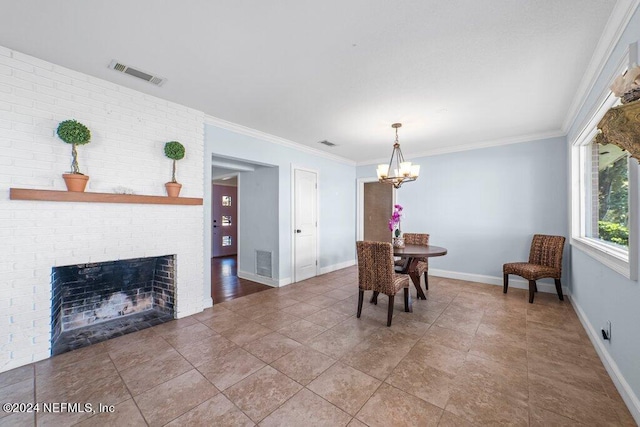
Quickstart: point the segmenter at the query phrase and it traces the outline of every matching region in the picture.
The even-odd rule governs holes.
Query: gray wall
[[[567,226],[566,153],[564,137],[419,158],[409,157],[411,161],[421,165],[421,175],[417,181],[403,185],[397,192],[396,199],[404,208],[402,231],[430,233],[430,243],[448,248],[448,255],[430,260],[430,268],[487,277],[477,277],[480,282],[492,277],[494,282],[502,282],[502,265],[508,261],[527,261],[532,235],[538,233],[568,236]],[[375,165],[358,167],[358,177],[375,176]],[[568,277],[566,267],[563,276]]]
[[[279,279],[278,267],[279,263],[278,251],[279,247],[278,186],[278,177],[279,173],[277,167],[261,167],[252,172],[244,172],[239,175],[239,251],[238,256],[239,264],[243,272],[256,274],[255,261],[256,250],[272,251],[273,279]]]
[[[627,393],[620,393],[625,397],[637,422],[640,422],[640,288],[639,282],[628,280],[573,246],[571,253],[572,273],[572,300],[582,313],[595,335],[599,348],[605,352],[605,358],[609,358],[615,370],[616,366],[621,376],[617,385],[626,388]],[[615,68],[623,57],[628,44],[640,39],[640,10],[636,10],[621,39],[609,59],[604,70],[590,94],[569,134],[569,144],[582,127],[591,110],[597,107],[598,98],[614,78]],[[612,341],[604,341],[598,334],[601,328],[608,319],[612,322]],[[640,230],[630,230],[636,238],[640,238]]]

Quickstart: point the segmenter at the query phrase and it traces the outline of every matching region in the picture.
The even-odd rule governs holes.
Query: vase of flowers
[[[401,219],[403,207],[398,204],[396,204],[392,215],[388,223],[389,229],[393,234],[393,247],[401,248],[405,246],[404,239],[401,235]]]

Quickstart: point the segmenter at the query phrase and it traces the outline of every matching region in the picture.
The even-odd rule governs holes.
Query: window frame
[[[627,250],[605,243],[598,239],[586,237],[586,215],[591,211],[587,208],[588,199],[587,190],[592,178],[591,163],[586,160],[591,154],[589,148],[598,131],[597,125],[608,110],[618,102],[618,98],[610,92],[596,112],[576,138],[570,144],[571,178],[570,190],[571,194],[570,229],[571,229],[570,244],[620,274],[632,280],[638,280],[638,239],[635,235],[638,230],[638,161],[629,157],[627,162],[629,184],[628,188],[629,196],[628,200],[629,206],[629,245]]]

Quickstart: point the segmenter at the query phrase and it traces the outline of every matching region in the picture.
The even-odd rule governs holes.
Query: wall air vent
[[[272,278],[272,252],[260,250],[256,250],[256,274],[263,277]]]
[[[166,81],[166,79],[151,74],[131,67],[123,64],[115,60],[112,60],[108,67],[112,69],[146,81],[153,84],[158,86],[162,86]]]
[[[325,145],[329,147],[334,147],[337,145],[327,140],[322,140],[324,141],[320,141],[317,143]]]

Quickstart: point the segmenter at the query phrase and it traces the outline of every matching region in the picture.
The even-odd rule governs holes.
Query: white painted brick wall
[[[164,156],[163,148],[166,141],[179,140],[186,148],[186,156],[177,165],[177,180],[183,184],[181,197],[203,197],[203,153],[204,113],[138,92],[13,51],[0,46],[0,372],[48,357],[50,353],[50,269],[56,266],[173,254],[177,254],[177,311],[180,318],[201,311],[203,306],[203,208],[198,206],[112,204],[17,201],[9,200],[9,187],[66,190],[61,174],[70,170],[71,146],[57,138],[55,131],[59,122],[68,119],[76,119],[91,129],[92,137],[90,144],[78,147],[80,170],[91,177],[86,191],[112,193],[116,187],[128,187],[137,194],[165,195],[164,183],[171,179],[171,161]]]

